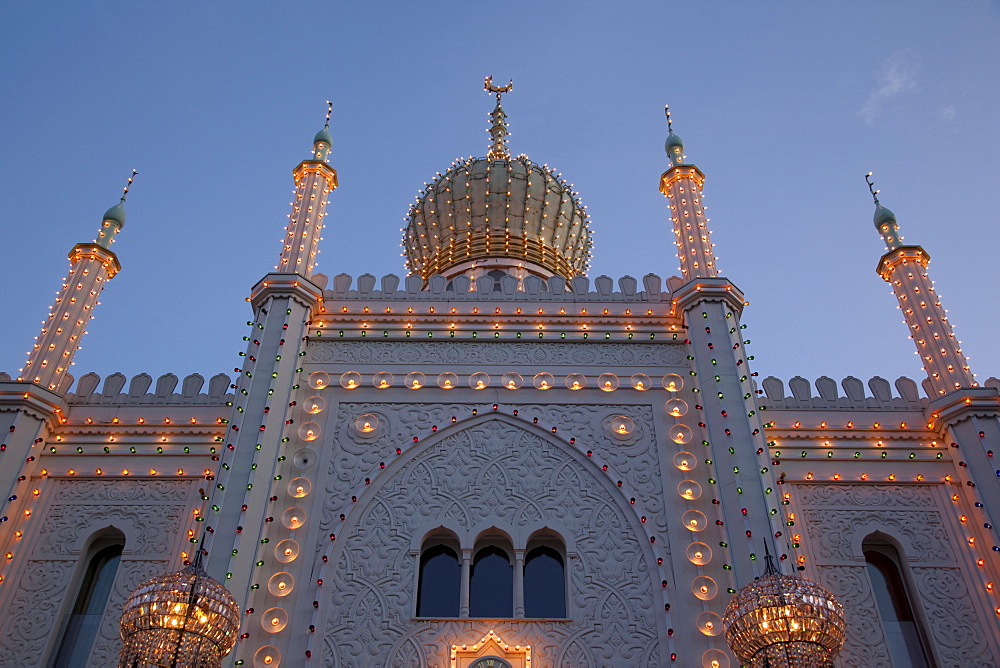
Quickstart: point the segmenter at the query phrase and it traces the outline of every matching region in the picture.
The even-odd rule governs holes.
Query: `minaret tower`
[[[277,572],[293,572],[303,588],[309,580],[311,561],[304,558],[297,563],[277,562],[274,547],[305,519],[297,510],[302,495],[290,491],[289,481],[296,477],[292,459],[301,410],[294,409],[308,324],[314,309],[321,300],[324,278],[316,285],[313,271],[328,198],[338,184],[336,171],[327,163],[332,144],[329,123],[331,105],[328,109],[325,127],[314,137],[312,158],[303,161],[293,170],[296,192],[276,272],[265,275],[252,289],[250,299],[254,313],[238,381],[215,489],[205,495],[211,500],[201,547],[206,556],[206,571],[228,587],[245,612],[244,628],[248,634],[226,661],[249,660],[263,646],[276,657],[287,647],[289,632],[272,625],[262,630],[260,613],[274,606],[276,600],[268,591],[268,583]],[[313,597],[307,595],[282,599],[283,604],[306,606],[296,612],[304,615]]]
[[[927,267],[930,256],[920,245],[903,245],[895,215],[887,208],[881,205],[869,173],[865,176],[875,203],[874,224],[883,238],[887,251],[881,258],[877,270],[879,275],[891,285],[910,331],[935,396],[942,396],[957,389],[978,386],[957,340],[928,274]]]
[[[672,132],[672,121],[668,105],[665,110],[668,126],[668,137],[664,146],[672,166],[661,176],[660,191],[669,199],[676,244],[683,278],[687,280],[698,277],[715,277],[719,275],[701,196],[705,175],[697,166],[685,162],[684,146],[681,138]]]
[[[133,170],[119,202],[105,212],[97,238],[93,243],[77,243],[69,253],[70,269],[39,336],[18,379],[28,381],[57,392],[67,389],[62,387],[75,354],[106,282],[115,276],[120,269],[118,258],[111,248],[117,234],[125,224],[125,201],[130,187],[137,172]]]
[[[977,522],[968,523],[973,538],[977,534],[984,551],[977,556],[994,556],[980,565],[992,573],[992,578],[1000,578],[1000,536],[996,528],[1000,519],[1000,468],[995,461],[994,450],[1000,449],[1000,392],[995,388],[978,386],[928,274],[929,255],[920,245],[903,245],[895,215],[880,203],[870,173],[865,176],[875,204],[874,223],[885,243],[887,251],[880,259],[877,269],[879,275],[892,286],[927,375],[926,387],[931,400],[925,412],[929,426],[940,433],[942,440],[956,449],[958,465],[954,477],[967,483],[961,487],[980,516]],[[991,551],[985,551],[985,545],[992,545]]]
[[[720,510],[716,525],[721,535],[716,539],[728,546],[727,561],[738,589],[763,573],[765,552],[784,554],[788,544],[775,538],[781,518],[774,476],[770,473],[768,454],[747,357],[740,318],[744,304],[743,294],[727,278],[719,277],[702,201],[703,173],[695,165],[686,163],[682,140],[673,133],[667,109],[669,135],[665,147],[671,166],[661,177],[660,190],[669,200],[683,282],[673,290],[673,301],[684,314],[698,400],[701,410],[708,456],[714,463],[714,479],[708,482]],[[727,577],[721,573],[712,574],[722,582]]]
[[[96,242],[78,244],[69,252],[70,269],[24,367],[16,381],[0,382],[0,432],[3,436],[0,445],[0,509],[0,552],[13,552],[11,535],[17,527],[21,506],[26,501],[32,478],[39,466],[38,451],[67,410],[64,395],[72,381],[68,371],[104,286],[120,269],[118,258],[110,248],[115,236],[125,224],[125,200],[136,173],[133,169],[119,203],[106,211]]]

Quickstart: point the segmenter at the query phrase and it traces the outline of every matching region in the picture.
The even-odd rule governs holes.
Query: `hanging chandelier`
[[[736,593],[726,608],[724,619],[727,642],[742,664],[754,668],[829,668],[844,644],[846,627],[842,605],[829,591],[811,580],[778,572],[768,553],[764,575]]]
[[[119,668],[143,668],[151,666],[163,666],[173,668],[217,668],[235,644],[240,624],[239,606],[228,590],[204,571],[197,562],[179,571],[151,578],[139,585],[126,602],[121,620],[122,647]]]

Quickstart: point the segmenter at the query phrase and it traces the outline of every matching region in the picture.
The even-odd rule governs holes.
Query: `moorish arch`
[[[532,424],[507,414],[489,413],[454,424],[408,450],[367,486],[342,526],[330,557],[334,566],[324,647],[325,666],[400,665],[447,666],[451,645],[477,642],[492,629],[512,644],[531,645],[534,661],[546,664],[562,659],[570,642],[589,648],[602,665],[655,666],[662,662],[657,639],[666,631],[655,604],[655,560],[646,531],[622,494],[594,462],[576,448]],[[566,620],[545,620],[464,618],[413,620],[421,540],[443,526],[454,532],[467,549],[484,530],[499,529],[511,537],[515,547],[523,548],[530,537],[543,530],[561,535],[567,550],[568,607]],[[466,518],[470,526],[460,526],[457,518]]]

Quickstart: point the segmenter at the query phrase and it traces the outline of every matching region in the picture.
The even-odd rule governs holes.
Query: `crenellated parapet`
[[[67,394],[67,402],[71,405],[82,404],[148,405],[222,405],[232,396],[230,392],[231,379],[228,375],[220,373],[211,377],[206,388],[204,377],[196,373],[190,374],[180,381],[176,375],[169,373],[161,375],[154,384],[151,376],[144,373],[137,374],[129,380],[122,373],[115,373],[106,377],[102,388],[97,390],[102,377],[92,372],[80,377],[72,393]]]
[[[402,299],[413,300],[510,301],[627,302],[633,301],[652,302],[671,302],[671,294],[664,287],[664,279],[653,273],[646,274],[640,282],[629,274],[615,280],[604,274],[592,280],[584,275],[569,280],[557,275],[546,279],[532,275],[520,280],[512,275],[495,278],[488,276],[473,281],[466,276],[458,276],[452,279],[440,274],[429,277],[426,281],[418,275],[411,275],[401,278],[394,274],[384,275],[378,282],[374,275],[365,273],[357,277],[342,273],[333,277],[331,286],[323,292],[326,300],[371,300],[375,299],[396,300]]]
[[[819,377],[814,384],[799,375],[789,380],[787,394],[783,381],[770,375],[761,382],[768,407],[776,409],[883,409],[921,410],[928,405],[928,399],[919,395],[917,383],[910,378],[900,377],[891,386],[888,380],[877,376],[870,378],[867,383],[869,393],[865,392],[865,383],[853,376],[846,377],[840,383],[840,388],[835,380],[826,376]],[[896,394],[891,391],[894,385]]]

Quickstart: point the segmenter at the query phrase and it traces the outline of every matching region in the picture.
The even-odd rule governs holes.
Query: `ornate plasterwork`
[[[797,484],[797,493],[803,508],[802,514],[820,582],[829,588],[844,604],[848,626],[847,642],[837,662],[844,666],[891,666],[879,612],[873,596],[862,550],[863,539],[876,531],[889,536],[899,544],[901,558],[913,583],[912,604],[921,610],[937,659],[944,665],[996,665],[1000,663],[993,653],[982,626],[982,616],[970,594],[965,574],[956,565],[954,541],[943,519],[934,485]]]
[[[556,427],[559,440],[567,443],[574,438],[576,451],[594,453],[588,460],[595,472],[606,463],[609,470],[600,474],[614,481],[623,480],[619,491],[622,499],[635,498],[636,517],[648,515],[647,525],[652,532],[662,535],[667,532],[666,515],[660,484],[661,471],[656,449],[652,410],[649,406],[601,405],[551,405],[525,404],[516,406],[519,418],[547,430]],[[395,448],[408,449],[413,446],[413,437],[422,438],[433,434],[433,429],[461,429],[475,405],[430,403],[383,404],[371,403],[341,403],[335,420],[336,446],[327,475],[320,530],[330,531],[349,498],[364,492],[364,478],[373,479],[384,474],[380,464],[396,460]],[[606,432],[608,419],[618,415],[630,415],[637,428],[625,439],[610,439]],[[378,415],[381,425],[375,437],[361,436],[352,426],[358,416],[369,413]],[[452,425],[453,416],[460,422]]]
[[[324,648],[325,666],[399,665],[444,668],[450,664],[450,646],[477,643],[490,628],[509,643],[532,647],[533,660],[541,665],[576,666],[661,666],[650,546],[639,525],[613,491],[613,483],[601,478],[582,454],[511,417],[490,414],[406,454],[360,497],[355,510],[342,529],[332,559],[335,565]],[[571,621],[473,620],[413,620],[417,557],[412,547],[427,531],[443,524],[459,527],[474,535],[493,526],[513,534],[546,525],[567,538],[576,549],[567,564]],[[361,455],[341,449],[336,438],[332,469],[344,477]],[[341,487],[336,474],[328,479],[334,489]]]
[[[170,548],[181,534],[191,488],[190,481],[88,480],[54,479],[48,507],[38,513],[41,522],[32,552],[37,558],[28,561],[17,576],[15,592],[7,601],[8,614],[0,623],[0,665],[42,665],[49,639],[62,628],[62,615],[73,602],[65,600],[85,557],[91,536],[111,526],[126,535],[125,548],[100,628],[87,665],[102,666],[116,664],[120,646],[118,623],[121,608],[130,593],[140,582],[164,571],[169,565]]]
[[[532,343],[443,341],[439,342],[379,341],[328,341],[312,339],[307,348],[306,362],[365,364],[372,363],[395,364],[488,364],[505,366],[522,365],[588,365],[599,364],[610,367],[619,366],[686,366],[684,347],[681,343]]]

